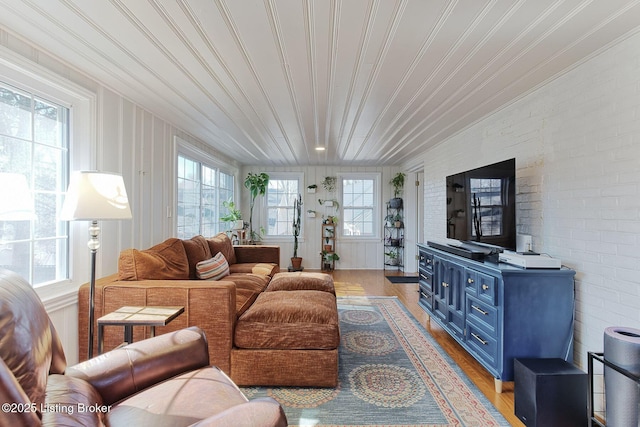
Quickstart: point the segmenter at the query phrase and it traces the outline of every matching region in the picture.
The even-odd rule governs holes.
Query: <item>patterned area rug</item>
[[[469,426],[476,427],[509,426],[507,422],[457,366],[395,297],[340,297],[338,301],[341,332],[339,383],[337,388],[296,388],[286,387],[268,388],[246,387],[241,390],[250,398],[271,396],[283,404],[290,426],[351,426],[406,427]]]

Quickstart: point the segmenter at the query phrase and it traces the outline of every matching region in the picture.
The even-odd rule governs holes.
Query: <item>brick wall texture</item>
[[[515,156],[517,165],[517,220],[519,233],[533,235],[533,249],[561,259],[563,264],[577,271],[576,288],[575,363],[586,371],[587,351],[603,351],[603,330],[609,326],[640,327],[640,35],[636,34],[618,43],[426,152],[424,156],[425,205],[424,226],[425,240],[445,238],[446,233],[445,194],[445,176]]]

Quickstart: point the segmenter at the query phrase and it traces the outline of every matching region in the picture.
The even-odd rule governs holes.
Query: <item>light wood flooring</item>
[[[336,288],[337,296],[397,296],[413,316],[419,321],[441,346],[463,370],[487,398],[513,426],[521,427],[525,426],[514,416],[514,403],[513,382],[503,382],[503,393],[496,393],[494,387],[494,378],[452,338],[434,322],[429,322],[428,317],[424,311],[418,304],[418,284],[391,284],[384,275],[402,275],[401,272],[378,270],[336,270],[331,273],[335,282],[342,282]]]

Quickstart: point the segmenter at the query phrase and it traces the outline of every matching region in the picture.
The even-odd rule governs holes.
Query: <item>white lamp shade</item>
[[[60,216],[62,220],[103,220],[128,219],[132,217],[124,182],[121,175],[106,172],[88,171],[79,171],[72,174]]]
[[[33,200],[25,175],[15,173],[0,173],[0,221],[13,221],[32,220],[36,218]]]

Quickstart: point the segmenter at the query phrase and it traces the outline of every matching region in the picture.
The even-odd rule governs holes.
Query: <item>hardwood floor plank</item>
[[[446,332],[435,323],[429,322],[429,318],[425,312],[418,304],[418,285],[410,283],[393,284],[386,279],[384,275],[402,275],[402,272],[393,272],[382,270],[336,270],[331,273],[335,282],[341,282],[341,285],[336,287],[337,296],[397,296],[407,309],[416,319],[433,337],[463,371],[512,426],[522,427],[525,425],[514,415],[514,403],[513,382],[503,382],[503,393],[495,393],[494,378]]]

